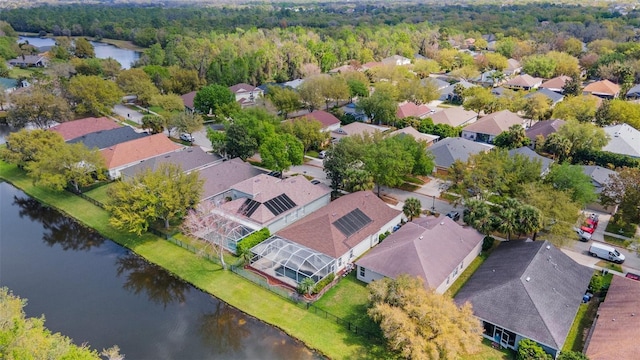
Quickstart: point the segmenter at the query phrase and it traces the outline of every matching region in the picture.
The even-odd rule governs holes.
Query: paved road
[[[133,110],[123,105],[118,104],[114,106],[113,111],[115,113],[125,119],[126,119],[130,120],[139,124],[142,124],[142,117],[146,114],[142,114],[142,113],[135,110]]]

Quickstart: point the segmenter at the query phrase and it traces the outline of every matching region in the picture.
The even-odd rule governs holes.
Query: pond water
[[[94,41],[89,41],[94,47],[95,53],[97,58],[104,59],[111,57],[118,61],[122,65],[123,69],[128,69],[140,58],[141,52],[120,48],[113,45]],[[23,42],[27,41],[32,45],[38,47],[49,47],[55,45],[55,40],[52,38],[45,38],[25,36],[20,36],[18,41]]]
[[[98,351],[116,344],[128,359],[321,359],[302,344],[277,329],[245,315],[213,297],[172,276],[161,268],[148,263],[138,256],[54,210],[47,208],[9,184],[0,181],[0,286],[6,286],[18,296],[29,299],[25,311],[29,317],[46,315],[46,325],[50,330],[70,336],[76,344],[87,343]]]

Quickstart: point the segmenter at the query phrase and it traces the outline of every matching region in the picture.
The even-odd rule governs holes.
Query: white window
[[[366,271],[367,270],[363,267],[360,267],[360,277],[365,277]]]
[[[349,257],[350,259],[353,258],[354,254],[353,256],[353,249],[351,249],[349,253]]]

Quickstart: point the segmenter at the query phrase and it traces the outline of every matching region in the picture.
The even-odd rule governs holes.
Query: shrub
[[[268,228],[264,228],[254,232],[243,239],[237,244],[236,254],[240,254],[244,253],[256,245],[269,238],[270,232]]]
[[[331,273],[323,279],[318,282],[314,287],[312,291],[313,294],[317,294],[321,291],[335,279],[335,273]]]
[[[488,251],[493,246],[495,242],[495,238],[494,238],[490,236],[485,236],[482,246],[482,251]]]
[[[591,280],[590,281],[589,288],[592,293],[595,293],[600,292],[603,286],[603,280],[601,276],[596,274],[597,275],[592,276]]]
[[[551,360],[552,357],[543,350],[535,341],[528,339],[524,339],[519,342],[519,346],[517,356],[517,360]]]
[[[391,234],[390,233],[389,231],[386,232],[379,235],[379,241],[381,242],[387,237]]]

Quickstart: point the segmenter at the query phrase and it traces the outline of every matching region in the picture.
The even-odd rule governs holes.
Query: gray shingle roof
[[[87,134],[67,141],[69,143],[76,143],[80,142],[90,149],[94,148],[103,149],[122,143],[148,136],[146,133],[137,133],[130,127],[124,126],[113,129],[100,131]]]
[[[640,157],[640,131],[639,131],[625,123],[606,127],[602,129],[609,135],[610,139],[607,145],[602,148],[602,150],[618,154],[627,155],[633,157]]]
[[[592,275],[592,270],[577,263],[547,241],[527,242],[521,241],[503,242],[478,269],[464,286],[455,298],[456,303],[461,304],[468,302],[472,304],[474,313],[477,317],[556,349],[562,348]]]
[[[155,171],[160,165],[165,163],[179,165],[183,171],[188,172],[198,168],[213,164],[218,161],[223,161],[220,156],[207,153],[203,151],[200,147],[195,146],[193,147],[186,147],[182,150],[161,155],[145,160],[138,164],[122,170],[121,173],[124,176],[132,177],[139,173],[143,172],[148,169]]]
[[[527,147],[520,147],[522,148],[512,149],[508,151],[509,155],[513,157],[513,156],[520,155],[526,157],[532,161],[540,161],[541,165],[541,174],[547,171],[553,162],[553,160],[545,157],[538,154],[534,151]]]
[[[489,150],[494,147],[492,145],[476,142],[462,138],[446,138],[431,146],[428,150],[434,155],[436,165],[440,167],[447,168],[457,160],[465,161],[472,155]]]
[[[245,162],[238,158],[234,158],[214,166],[207,167],[199,171],[200,177],[205,180],[204,189],[202,196],[203,200],[228,190],[231,186],[265,172]]]
[[[553,91],[545,88],[541,88],[536,91],[537,92],[530,93],[525,96],[526,99],[530,98],[536,94],[541,94],[545,96],[552,101],[553,105],[554,104],[560,101],[564,98],[564,96]]]
[[[558,119],[550,120],[538,121],[532,126],[526,130],[526,136],[531,140],[535,142],[537,135],[541,135],[545,138],[551,134],[557,131],[560,127],[566,123],[566,121]]]
[[[601,193],[603,187],[609,182],[610,176],[618,174],[616,172],[599,166],[581,165],[583,173],[590,177],[593,185],[594,185],[596,193]]]
[[[431,216],[426,218],[420,218],[406,224],[396,232],[388,236],[384,241],[362,257],[356,264],[380,274],[394,279],[401,274],[407,274],[421,277],[426,287],[436,288],[442,284],[453,271],[476,246],[483,240],[484,236],[472,228],[459,225],[445,215],[439,219]]]

